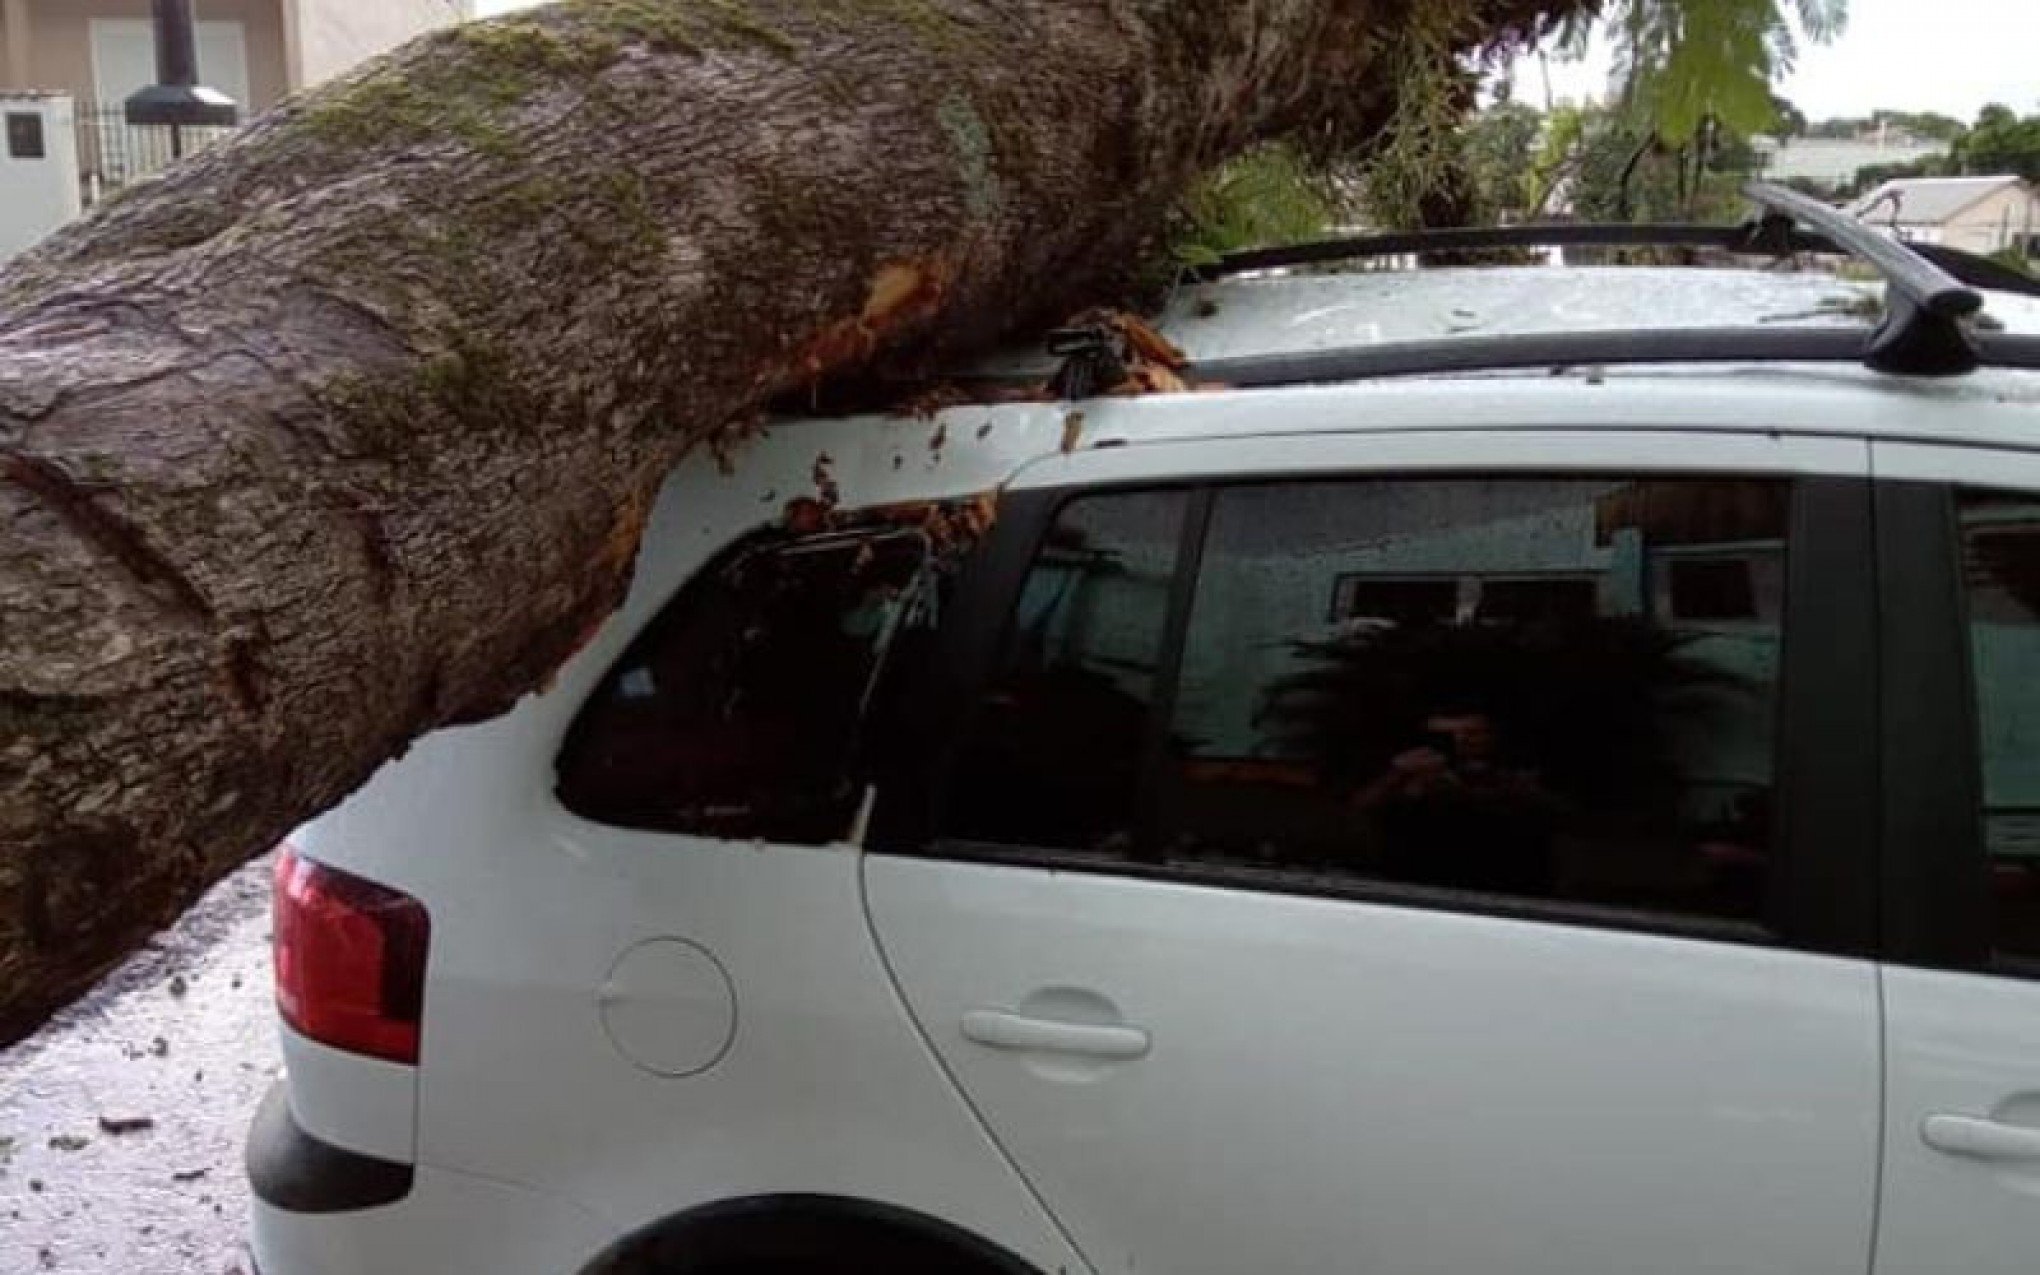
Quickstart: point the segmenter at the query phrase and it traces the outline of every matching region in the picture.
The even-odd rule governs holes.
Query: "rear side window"
[[[1997,953],[2030,962],[2040,960],[2040,501],[2027,494],[1968,492],[1962,496],[1963,576],[1967,592],[1972,671],[1982,764],[1983,830],[1989,862],[1994,944]]]
[[[1311,882],[1339,881],[1748,924],[1761,923],[1774,850],[1775,720],[1784,614],[1790,483],[1742,479],[1497,477],[1252,484],[1213,491],[1201,516],[1177,493],[1101,496],[1070,504],[1017,607],[1003,676],[984,708],[946,830],[974,841],[1116,854],[1155,865]]]
[[[849,836],[862,796],[856,761],[861,730],[886,652],[931,598],[924,588],[927,541],[917,532],[825,536],[741,549],[688,586],[619,661],[582,711],[558,760],[558,795],[565,806],[584,817],[612,825],[715,837],[821,844]]]

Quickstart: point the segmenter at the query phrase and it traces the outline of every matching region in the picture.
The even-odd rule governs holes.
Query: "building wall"
[[[11,96],[0,92],[0,115],[12,120],[24,116],[37,122],[28,126],[31,135],[18,141],[0,134],[0,266],[79,213],[82,204],[77,154],[70,141],[74,126],[73,104],[65,97],[53,95]]]
[[[81,107],[104,100],[93,78],[90,21],[95,18],[148,20],[151,16],[151,0],[0,0],[0,14],[6,18],[6,48],[0,62],[0,89],[57,91],[71,94]],[[265,110],[288,92],[283,23],[279,0],[195,0],[196,15],[200,21],[236,21],[243,26],[251,100],[243,105],[252,111]],[[26,40],[19,38],[22,26],[27,28]]]
[[[2031,241],[2032,237],[2040,234],[2040,196],[2029,185],[2005,188],[1965,210],[1943,227],[1941,241],[1949,247],[1987,254],[1995,253]]]
[[[0,0],[0,91],[10,90],[20,92],[28,91],[30,48],[28,38],[28,0]]]
[[[243,104],[252,115],[271,108],[289,93],[338,74],[425,31],[466,19],[472,12],[472,0],[195,0],[196,17],[202,22],[231,21],[242,23],[247,56],[250,100]],[[0,91],[56,91],[71,95],[82,109],[107,99],[93,80],[90,22],[95,18],[150,19],[151,0],[0,0]]]
[[[299,87],[337,76],[367,59],[395,47],[422,33],[465,20],[473,14],[471,0],[283,0],[288,28],[288,60],[293,85]]]
[[[1756,145],[1765,158],[1764,176],[1771,180],[1804,179],[1839,189],[1852,183],[1858,171],[1865,167],[1907,163],[1948,152],[1945,144],[1931,142],[1824,139],[1801,138],[1781,144],[1765,138]]]

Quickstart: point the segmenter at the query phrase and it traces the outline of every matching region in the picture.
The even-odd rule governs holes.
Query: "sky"
[[[1798,64],[1779,90],[1811,120],[1864,116],[1879,108],[1918,112],[1935,111],[1970,123],[1987,103],[2002,103],[2023,114],[2040,113],[2040,0],[1850,0],[1848,30],[1830,45],[1803,47]],[[1578,64],[1549,63],[1554,97],[1578,100],[1606,93],[1609,59],[1605,48]],[[1516,97],[1533,105],[1544,101],[1543,68],[1534,57],[1516,68]]]
[[[1878,108],[1938,112],[1971,122],[1984,105],[1998,101],[2024,114],[2040,113],[2040,0],[1850,0],[1849,30],[1833,44],[1807,48],[1781,91],[1811,119],[1866,115]],[[1608,60],[1605,50],[1576,65],[1550,65],[1553,92],[1560,98],[1582,99],[1606,91]],[[1517,97],[1532,104],[1543,101],[1542,68],[1533,58],[1517,68]],[[533,0],[477,0],[477,10],[485,15],[528,6]]]

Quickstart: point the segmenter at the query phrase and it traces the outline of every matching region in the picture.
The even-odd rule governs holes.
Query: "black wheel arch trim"
[[[250,1131],[245,1152],[246,1171],[254,1196],[271,1207],[291,1213],[324,1214],[358,1211],[395,1204],[408,1196],[415,1181],[415,1167],[354,1152],[329,1144],[303,1130],[290,1110],[286,1081],[277,1081],[263,1099]]]
[[[1037,1268],[985,1238],[949,1222],[896,1205],[852,1197],[812,1194],[774,1194],[730,1199],[687,1210],[651,1224],[622,1239],[581,1270],[580,1275],[663,1275],[670,1271],[688,1272],[695,1263],[718,1272],[757,1262],[761,1271],[784,1255],[787,1235],[794,1230],[832,1244],[831,1257],[853,1263],[863,1257],[907,1247],[920,1259],[887,1269],[902,1275],[1043,1275]]]

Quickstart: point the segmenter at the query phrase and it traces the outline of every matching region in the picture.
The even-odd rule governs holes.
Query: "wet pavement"
[[[271,1006],[269,860],[264,857],[222,883],[181,920],[37,1034],[0,1054],[0,1272],[11,1275],[56,1271],[126,1275],[246,1275],[247,1191],[241,1164],[242,1137],[257,1104],[281,1066]]]

